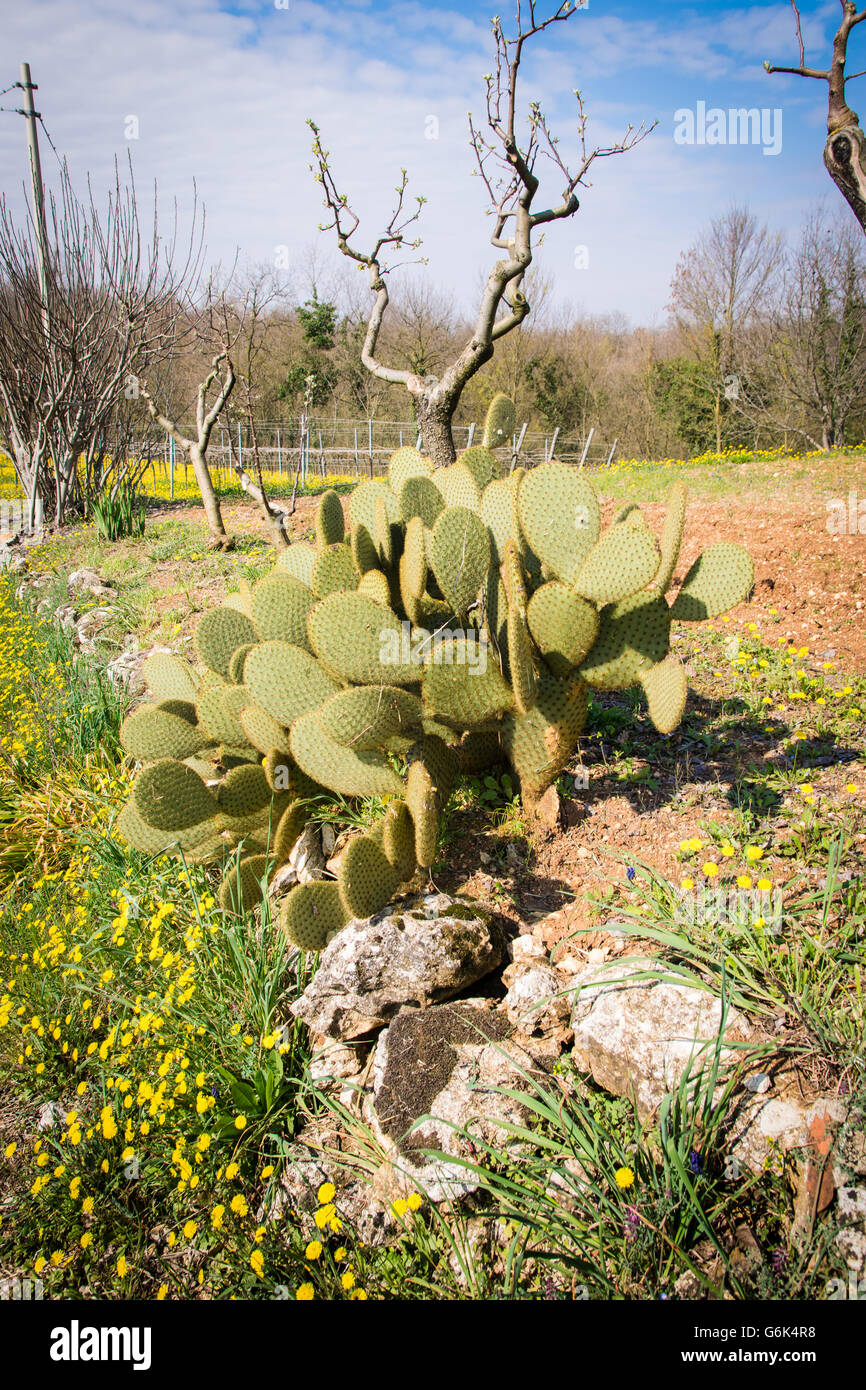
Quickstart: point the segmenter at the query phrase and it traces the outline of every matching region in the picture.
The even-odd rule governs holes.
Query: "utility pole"
[[[29,63],[21,62],[19,84],[24,93],[24,105],[20,112],[25,117],[30,170],[40,292],[42,326],[46,353],[50,350],[50,318],[48,292],[48,245],[44,195],[36,120],[38,115],[34,108],[33,93],[36,89],[32,81]],[[34,474],[32,494],[29,501],[30,527],[34,527],[37,505],[38,474]]]
[[[29,63],[22,62],[20,66],[20,85],[24,93],[24,106],[20,113],[25,116],[30,167],[31,187],[36,234],[38,267],[42,308],[43,329],[47,340],[50,328],[48,297],[48,248],[44,193],[36,123],[37,113],[34,108],[33,93],[38,88],[32,83]]]

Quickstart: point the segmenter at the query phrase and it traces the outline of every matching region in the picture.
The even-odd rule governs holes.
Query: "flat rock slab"
[[[507,1126],[526,1125],[531,1117],[528,1108],[502,1091],[529,1090],[530,1076],[540,1081],[542,1073],[512,1038],[513,1029],[502,1012],[496,1011],[489,1000],[463,1000],[422,1010],[407,1008],[401,1011],[379,1038],[374,1058],[372,1090],[365,1103],[366,1117],[383,1146],[392,1167],[434,1203],[474,1192],[479,1183],[461,1160],[485,1162],[484,1145],[490,1144],[498,1154],[515,1144]],[[429,1157],[428,1149],[459,1161]]]
[[[353,920],[336,935],[322,953],[317,973],[300,998],[291,1007],[291,1012],[317,1034],[342,1041],[365,1037],[386,1025],[406,1004],[424,1008],[455,996],[496,968],[504,958],[504,937],[492,917],[474,904],[457,901],[442,893],[412,898],[367,920]]]
[[[688,1066],[692,1075],[711,1063],[722,1020],[722,1001],[704,990],[660,979],[640,979],[652,963],[632,959],[605,966],[591,966],[572,978],[572,987],[579,986],[571,1019],[575,1037],[573,1056],[577,1069],[591,1074],[596,1083],[615,1095],[633,1097],[641,1120],[646,1119],[670,1090],[675,1090]],[[744,1016],[731,1008],[726,1018],[725,1041],[745,1041],[754,1034]],[[722,1048],[722,1062],[735,1061],[733,1050]]]

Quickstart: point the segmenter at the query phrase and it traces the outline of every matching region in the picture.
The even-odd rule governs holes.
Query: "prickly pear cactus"
[[[196,636],[197,667],[160,653],[144,664],[152,696],[123,723],[122,744],[143,765],[119,824],[126,839],[145,852],[180,851],[193,863],[217,859],[226,848],[243,847],[222,885],[220,900],[228,911],[243,911],[260,899],[264,885],[290,853],[318,797],[382,798],[386,810],[370,832],[349,841],[335,879],[297,885],[284,900],[281,925],[302,950],[319,951],[351,917],[369,917],[434,860],[440,815],[459,776],[504,760],[511,764],[527,804],[536,801],[568,765],[586,723],[590,691],[642,687],[655,728],[669,734],[682,718],[688,691],[683,667],[669,655],[671,624],[715,616],[746,598],[755,578],[748,553],[728,543],[711,546],[694,564],[672,604],[665,597],[677,565],[683,529],[686,490],[675,483],[660,544],[631,504],[602,531],[598,499],[587,475],[556,460],[503,477],[489,445],[514,424],[505,401],[493,399],[482,445],[469,449],[450,467],[436,468],[414,448],[400,448],[391,459],[389,478],[360,481],[348,499],[347,517],[335,491],[323,494],[315,521],[315,545],[299,542],[282,552],[272,572],[201,618]]]

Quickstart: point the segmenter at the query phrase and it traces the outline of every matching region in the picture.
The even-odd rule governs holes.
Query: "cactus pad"
[[[532,636],[542,656],[554,675],[566,677],[585,657],[595,641],[599,627],[598,613],[592,604],[558,581],[551,581],[542,585],[533,593],[527,608],[527,619]]]
[[[228,607],[220,607],[204,613],[196,629],[195,638],[196,649],[200,659],[209,668],[224,678],[228,677],[231,656],[238,647],[259,641],[259,635],[251,620],[242,613]]]
[[[746,600],[754,584],[755,575],[753,559],[742,547],[732,543],[722,542],[711,546],[699,556],[690,569],[671,607],[671,617],[681,621],[699,621],[718,616]]]
[[[281,926],[289,941],[303,951],[316,952],[323,950],[330,940],[348,922],[348,916],[341,900],[337,882],[317,881],[297,885],[289,894],[281,907]]]

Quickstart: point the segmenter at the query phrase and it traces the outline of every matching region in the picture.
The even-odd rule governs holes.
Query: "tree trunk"
[[[416,409],[418,426],[421,436],[421,445],[423,453],[431,458],[436,467],[447,466],[455,461],[456,453],[451,426],[452,419],[456,409],[457,401],[446,398],[438,400],[425,393],[416,396]]]
[[[843,127],[833,130],[826,141],[823,158],[828,172],[852,210],[862,230],[866,233],[866,137],[857,122],[857,118],[851,113],[853,120]]]
[[[203,450],[193,443],[189,450],[190,459],[201,495],[209,529],[212,537],[221,549],[230,549],[234,545],[225,530],[218,498],[214,489],[210,473],[207,466]]]

